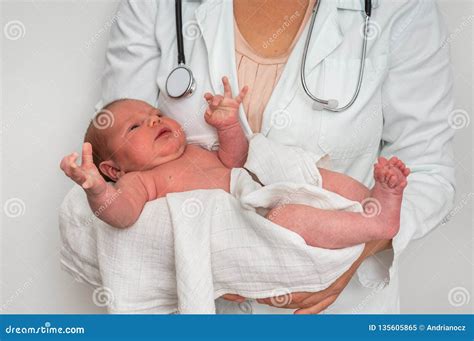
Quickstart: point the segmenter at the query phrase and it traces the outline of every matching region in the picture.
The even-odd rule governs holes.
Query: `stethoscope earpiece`
[[[313,103],[312,109],[317,111],[328,110],[333,110],[337,108],[338,108],[339,104],[338,100],[333,99],[329,99],[328,101],[327,99],[327,104],[315,101]]]

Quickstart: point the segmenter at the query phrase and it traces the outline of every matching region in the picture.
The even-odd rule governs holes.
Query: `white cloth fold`
[[[60,228],[62,239],[61,264],[77,278],[96,286],[103,286],[109,297],[108,308],[111,313],[215,313],[215,299],[226,293],[232,293],[251,298],[260,298],[298,291],[318,291],[327,287],[351,266],[363,250],[362,245],[336,250],[309,247],[300,236],[262,217],[269,209],[288,204],[304,204],[320,208],[361,212],[361,205],[321,188],[321,177],[316,167],[319,156],[295,147],[281,146],[258,134],[250,140],[249,157],[245,167],[257,176],[265,186],[258,185],[244,169],[232,169],[231,194],[218,190],[201,190],[171,194],[148,203],[134,226],[125,230],[113,228],[96,218],[88,206],[85,194],[79,186],[75,186],[65,198],[60,211]]]

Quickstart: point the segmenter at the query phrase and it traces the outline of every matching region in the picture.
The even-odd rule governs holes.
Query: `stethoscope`
[[[314,101],[312,109],[320,111],[324,109],[333,112],[341,112],[346,110],[351,107],[358,97],[361,87],[364,74],[367,46],[369,25],[372,8],[372,0],[365,0],[365,12],[364,35],[361,55],[359,72],[358,81],[355,92],[349,102],[344,107],[339,107],[339,102],[335,99],[326,99],[328,100],[321,99],[312,94],[306,83],[305,70],[307,54],[317,13],[321,2],[321,0],[317,0],[313,12],[308,33],[305,44],[302,58],[300,76],[303,88],[307,95]]]
[[[317,0],[313,10],[312,16],[309,29],[304,48],[301,64],[301,71],[300,75],[303,88],[306,93],[314,102],[313,109],[318,110],[327,110],[333,112],[341,112],[346,110],[351,107],[359,95],[364,74],[365,62],[367,50],[368,32],[372,8],[372,0],[365,0],[365,14],[364,33],[358,81],[355,91],[350,101],[344,107],[339,107],[339,102],[335,99],[321,99],[313,95],[306,84],[305,69],[307,54],[317,14],[322,0]],[[178,66],[171,71],[166,82],[166,90],[169,96],[176,99],[188,97],[192,95],[196,87],[196,82],[191,69],[185,65],[185,61],[182,26],[182,0],[175,0],[176,31],[177,35],[178,57]]]
[[[177,32],[178,60],[178,66],[172,70],[167,79],[166,84],[166,90],[169,96],[177,99],[187,97],[192,95],[196,87],[196,82],[192,72],[185,64],[185,59],[182,26],[182,0],[175,0],[176,34]]]

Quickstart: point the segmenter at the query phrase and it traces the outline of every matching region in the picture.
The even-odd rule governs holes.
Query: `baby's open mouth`
[[[155,138],[155,140],[157,140],[161,137],[166,136],[164,135],[168,136],[172,131],[168,127],[164,127],[160,129],[157,134]]]

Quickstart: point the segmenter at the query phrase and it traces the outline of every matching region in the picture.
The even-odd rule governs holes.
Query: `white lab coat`
[[[393,249],[366,260],[340,296],[325,312],[334,313],[399,313],[398,262],[400,255],[411,240],[424,236],[440,222],[452,205],[454,193],[454,175],[452,149],[453,130],[448,123],[448,117],[453,108],[452,95],[453,78],[451,72],[448,49],[443,47],[447,34],[434,1],[418,0],[374,0],[371,38],[368,45],[365,75],[359,97],[349,110],[339,113],[312,110],[312,102],[303,91],[299,77],[302,52],[309,25],[305,29],[293,50],[264,112],[261,132],[270,138],[287,145],[296,145],[315,152],[328,154],[331,160],[329,165],[333,170],[346,173],[371,187],[373,163],[379,155],[387,157],[395,155],[405,161],[412,170],[403,201],[400,232],[393,240]],[[227,75],[235,92],[238,88],[234,48],[233,5],[231,0],[183,1],[184,44],[187,64],[195,75],[197,86],[194,96],[179,100],[171,99],[164,90],[167,77],[177,63],[174,0],[127,0],[120,4],[110,37],[103,80],[102,105],[120,98],[137,98],[158,106],[163,112],[182,123],[190,143],[198,143],[209,148],[215,147],[217,139],[214,129],[204,122],[203,113],[207,105],[203,98],[204,92],[222,93],[221,77]],[[337,99],[344,105],[353,94],[358,74],[362,40],[363,0],[322,0],[308,54],[306,76],[310,89],[320,97]],[[287,311],[253,303],[240,309],[234,303],[218,301],[218,312],[282,313]],[[246,133],[251,134],[244,111],[240,108],[241,121]]]

